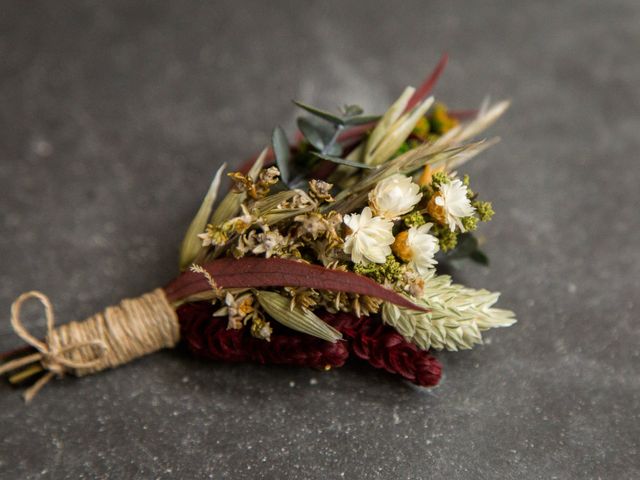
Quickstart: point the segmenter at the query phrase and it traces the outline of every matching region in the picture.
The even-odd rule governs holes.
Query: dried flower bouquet
[[[29,399],[54,375],[94,373],[179,342],[199,356],[227,361],[253,361],[328,369],[343,365],[350,354],[422,386],[436,385],[442,369],[429,350],[466,350],[482,342],[482,331],[515,323],[514,313],[494,307],[499,294],[454,284],[448,276],[436,273],[437,262],[465,259],[487,264],[474,233],[480,222],[488,222],[494,213],[491,205],[471,189],[469,177],[456,174],[460,166],[496,142],[475,139],[505,111],[509,103],[485,104],[476,112],[451,112],[428,95],[446,63],[446,56],[420,88],[407,87],[382,116],[367,116],[357,105],[347,105],[337,114],[296,102],[306,115],[299,118],[296,139],[291,144],[282,128],[274,129],[271,145],[241,171],[227,173],[232,189],[220,199],[225,167],[220,167],[202,204],[185,235],[180,252],[181,275],[165,288],[111,308],[82,323],[54,328],[51,306],[45,296],[34,291],[20,297],[13,308],[13,327],[32,347],[5,356],[0,372],[9,373],[13,383],[37,380],[27,393]],[[19,322],[21,302],[35,295],[46,305],[49,329],[45,342],[33,338]]]

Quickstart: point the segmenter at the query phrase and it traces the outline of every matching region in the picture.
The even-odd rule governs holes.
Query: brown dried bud
[[[320,180],[316,180],[314,179],[309,181],[309,193],[311,197],[315,200],[319,202],[332,202],[335,200],[330,193],[331,189],[333,185],[327,182]]]
[[[408,231],[402,231],[396,235],[395,240],[391,247],[394,254],[403,261],[408,262],[412,259],[412,253],[409,247],[408,242]]]
[[[234,183],[232,191],[236,193],[241,193],[246,192],[249,197],[253,199],[257,199],[258,197],[255,184],[252,179],[240,172],[233,172],[228,174]]]
[[[442,195],[438,192],[432,196],[428,203],[427,207],[427,211],[432,218],[439,223],[443,225],[447,223],[447,219],[445,210],[443,205],[438,205],[438,199],[442,199]],[[442,200],[439,201],[442,203]]]

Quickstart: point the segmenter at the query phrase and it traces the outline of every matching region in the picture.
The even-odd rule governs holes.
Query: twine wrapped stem
[[[62,376],[66,374],[81,376],[112,368],[161,349],[174,347],[180,338],[180,331],[177,316],[161,288],[136,298],[123,300],[119,305],[110,307],[80,322],[71,322],[54,328],[55,319],[52,306],[48,297],[40,292],[34,291],[24,293],[15,300],[11,309],[11,321],[14,331],[27,343],[37,349],[36,353],[8,362],[0,366],[0,374],[20,368],[33,363],[40,363],[47,373],[25,392],[25,399],[28,403],[43,386],[55,376]],[[37,339],[23,325],[20,316],[23,303],[32,298],[36,299],[44,306],[47,326],[47,335],[44,341]]]

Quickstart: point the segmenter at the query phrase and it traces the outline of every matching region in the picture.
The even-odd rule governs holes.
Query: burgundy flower
[[[433,356],[408,342],[393,328],[382,324],[379,318],[359,317],[345,313],[332,314],[327,312],[319,312],[320,317],[342,333],[345,340],[332,343],[287,329],[272,321],[274,330],[269,342],[252,337],[247,328],[239,330],[228,330],[226,318],[213,317],[214,307],[206,302],[184,304],[177,310],[181,327],[181,337],[186,348],[197,356],[222,361],[237,362],[254,361],[264,364],[294,365],[322,369],[343,366],[350,353],[376,367],[398,375],[420,386],[432,386],[437,384],[441,376],[441,366]]]
[[[373,366],[399,375],[415,384],[426,387],[437,385],[441,377],[441,366],[436,358],[407,341],[392,327],[384,325],[379,318],[371,317],[362,317],[358,318],[353,315],[345,313],[330,314],[326,312],[319,315],[321,318],[342,332],[349,342],[351,351],[358,357],[369,362]]]
[[[251,337],[248,328],[237,330],[227,329],[227,318],[213,317],[214,308],[205,302],[182,305],[177,311],[180,320],[181,334],[184,344],[190,351],[198,356],[215,360],[235,362],[255,361],[262,364],[273,364],[303,366],[320,369],[343,366],[349,354],[346,342],[331,343],[308,335],[301,334],[279,327],[276,322],[272,322],[274,329],[269,342]]]

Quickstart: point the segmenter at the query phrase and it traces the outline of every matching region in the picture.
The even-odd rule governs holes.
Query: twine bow
[[[41,389],[56,375],[61,377],[68,372],[72,372],[77,369],[90,368],[99,363],[108,352],[108,345],[101,339],[92,339],[68,344],[62,347],[54,328],[55,318],[52,305],[48,297],[39,291],[32,291],[21,294],[13,303],[11,309],[11,322],[14,332],[28,344],[34,347],[39,352],[8,362],[0,367],[0,375],[38,361],[48,372],[24,392],[25,402],[30,402]],[[32,335],[24,326],[20,317],[22,305],[27,299],[35,298],[44,306],[46,319],[47,333],[45,341],[41,341]],[[68,359],[68,354],[73,352],[80,352],[80,360]],[[87,359],[87,347],[96,347],[90,349],[94,358]],[[100,349],[97,353],[95,348]]]

